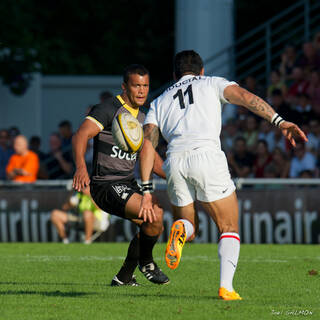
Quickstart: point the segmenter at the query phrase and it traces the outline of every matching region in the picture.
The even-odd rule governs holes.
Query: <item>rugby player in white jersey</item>
[[[176,269],[180,261],[182,249],[185,242],[194,238],[196,226],[196,217],[195,200],[200,201],[203,207],[216,223],[220,233],[218,252],[220,260],[220,279],[219,298],[226,300],[241,300],[239,294],[235,292],[232,283],[238,260],[240,248],[240,240],[238,228],[238,206],[234,183],[231,179],[226,158],[220,144],[221,118],[221,112],[222,104],[227,103],[244,106],[251,111],[279,127],[285,137],[295,146],[295,138],[307,140],[306,136],[296,125],[281,118],[264,100],[242,88],[235,83],[219,77],[205,77],[202,59],[195,51],[182,51],[175,56],[174,67],[174,77],[177,82],[168,88],[163,94],[153,101],[144,123],[145,141],[141,156],[140,166],[143,190],[143,196],[139,216],[146,221],[155,219],[155,215],[152,206],[152,168],[160,131],[168,143],[167,158],[163,165],[167,180],[168,195],[173,208],[174,220],[166,250],[166,261],[169,268]]]

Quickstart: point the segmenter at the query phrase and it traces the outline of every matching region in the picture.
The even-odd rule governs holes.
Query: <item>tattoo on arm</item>
[[[238,86],[232,85],[226,87],[224,91],[224,97],[233,104],[237,104],[245,107],[252,112],[267,120],[271,121],[272,117],[275,112],[271,106],[266,102],[264,100],[243,88]]]
[[[251,111],[259,115],[268,120],[271,120],[272,116],[273,116],[274,112],[273,108],[262,99],[257,96],[253,95],[252,95],[247,105],[247,108]]]
[[[156,148],[158,144],[159,140],[159,129],[157,126],[150,124],[146,124],[144,130],[144,135],[145,139],[148,139],[152,144],[154,148]]]

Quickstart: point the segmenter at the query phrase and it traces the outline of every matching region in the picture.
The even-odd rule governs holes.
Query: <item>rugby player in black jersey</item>
[[[94,106],[73,137],[73,149],[76,166],[76,170],[73,180],[73,188],[79,191],[89,184],[92,197],[98,206],[103,210],[123,218],[131,220],[139,226],[139,231],[131,241],[128,250],[127,256],[123,265],[118,273],[112,280],[111,286],[129,285],[133,286],[138,285],[133,274],[137,266],[149,281],[159,284],[164,284],[169,282],[168,278],[154,262],[152,252],[154,246],[163,229],[162,217],[163,212],[154,196],[153,200],[154,216],[151,222],[139,218],[139,212],[142,195],[134,177],[134,169],[138,154],[127,153],[119,149],[114,143],[111,131],[112,121],[119,113],[127,112],[135,116],[142,125],[146,116],[138,109],[146,103],[149,90],[149,71],[141,65],[130,65],[125,71],[123,76],[122,93],[116,97],[112,97],[100,104]],[[93,171],[90,179],[88,173],[84,157],[88,140],[94,137]],[[162,168],[162,159],[157,155],[154,165],[154,173],[161,177],[166,178]]]

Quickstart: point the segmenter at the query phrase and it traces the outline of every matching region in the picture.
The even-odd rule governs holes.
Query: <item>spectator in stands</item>
[[[39,159],[40,165],[37,178],[40,179],[46,179],[48,178],[46,172],[46,167],[44,162],[46,158],[46,154],[40,150],[41,144],[41,138],[38,136],[32,136],[29,141],[29,149],[37,154]]]
[[[292,45],[287,45],[284,50],[284,51],[281,56],[281,62],[279,68],[280,73],[282,78],[285,82],[287,86],[290,86],[293,80],[293,70],[296,65],[297,61],[297,56],[295,47]]]
[[[310,78],[310,83],[307,92],[310,98],[310,102],[312,106],[312,108],[318,117],[320,117],[320,76],[319,71],[315,70],[314,69],[311,73]]]
[[[304,93],[298,94],[298,103],[295,109],[298,113],[298,115],[297,122],[294,122],[300,126],[308,124],[310,120],[316,118],[316,116],[314,112],[310,103],[310,99],[308,95],[309,94]]]
[[[237,117],[238,109],[241,109],[237,106],[232,104],[227,103],[223,105],[222,112],[222,124],[223,126],[226,125],[229,120],[232,120],[236,118]],[[246,110],[248,110],[245,108],[241,108]]]
[[[317,53],[320,54],[320,31],[316,33],[313,40],[313,45]]]
[[[10,157],[9,162],[6,169],[7,177],[8,179],[16,182],[29,183],[35,182],[37,178],[37,174],[39,169],[39,160],[37,155],[32,151],[28,150],[28,142],[25,136],[19,134],[14,141],[14,149],[15,153]]]
[[[84,224],[85,235],[85,239],[84,243],[89,245],[92,241],[92,235],[94,230],[102,232],[107,230],[109,225],[108,214],[99,209],[93,201],[90,195],[90,190],[87,186],[80,194],[80,192],[70,197],[68,201],[62,206],[62,210],[58,209],[54,209],[51,214],[51,219],[52,223],[56,226],[58,233],[63,243],[68,244],[69,242],[66,231],[66,224],[69,223],[69,224],[74,223],[79,225]]]
[[[268,150],[268,145],[266,141],[264,140],[259,140],[257,144],[256,153],[256,157],[254,161],[253,169],[253,173],[255,178],[264,178],[264,171],[266,166],[272,161],[272,157]]]
[[[267,166],[265,170],[270,166],[273,168],[275,177],[278,178],[289,178],[290,162],[286,153],[278,147],[276,147],[273,152],[272,155],[272,160]]]
[[[304,170],[300,172],[299,177],[299,178],[304,179],[309,179],[314,178],[314,173],[310,170]]]
[[[270,104],[272,100],[272,94],[275,89],[279,89],[281,93],[284,98],[287,92],[287,87],[283,79],[281,79],[281,76],[280,71],[276,70],[273,70],[270,75],[270,84],[267,89],[267,99]]]
[[[60,122],[59,127],[59,133],[61,140],[61,145],[62,149],[65,153],[65,151],[71,152],[72,148],[72,135],[73,135],[71,122],[67,120],[63,120],[65,121]]]
[[[13,149],[9,147],[9,134],[7,130],[3,129],[1,130],[0,131],[0,180],[5,180],[6,178],[6,168],[10,158],[13,155],[14,151]]]
[[[102,103],[107,99],[112,97],[113,95],[108,91],[105,91],[101,92],[99,97],[100,99],[100,103]]]
[[[248,109],[246,108],[241,107],[237,107],[236,113],[236,117],[238,129],[241,134],[246,130],[247,122],[247,118],[250,113]]]
[[[255,148],[258,140],[258,136],[257,121],[256,117],[254,115],[250,114],[246,119],[246,127],[243,133],[243,136],[246,140],[247,149],[252,152]]]
[[[287,101],[291,104],[296,105],[297,103],[297,98],[298,94],[308,93],[307,92],[309,84],[308,79],[306,79],[305,75],[302,68],[300,67],[295,67],[292,74],[293,82],[291,86],[290,86],[288,90]]]
[[[227,153],[227,157],[230,168],[230,170],[232,177],[241,177],[245,178],[250,176],[252,172],[253,159],[253,155],[249,152],[248,151],[246,145],[246,141],[243,137],[239,137],[235,140],[235,144],[232,152]]]
[[[270,163],[265,167],[264,172],[264,178],[278,178],[277,176],[277,172],[276,168],[272,162]],[[269,190],[269,185],[268,188]]]
[[[274,149],[269,150],[272,151],[278,148],[283,152],[287,152],[288,149],[287,146],[286,140],[282,134],[280,130],[277,129],[279,128],[273,128],[274,136],[273,134],[274,140],[272,144],[272,145]]]
[[[292,108],[290,104],[289,104],[285,101],[281,90],[277,89],[276,89],[272,91],[271,98],[271,104],[275,110],[279,115],[285,119],[288,119],[288,121],[296,123],[299,119],[299,115],[297,111]]]
[[[271,152],[274,148],[274,134],[273,127],[270,122],[264,119],[260,122],[259,128],[258,139],[259,140],[264,140],[267,142],[268,146],[268,151]]]
[[[13,126],[8,129],[9,137],[9,147],[13,149],[14,141],[17,136],[20,135],[20,131],[18,127],[14,126]]]
[[[68,151],[63,151],[61,147],[62,143],[60,137],[58,133],[51,133],[49,142],[50,146],[50,152],[46,156],[44,162],[46,165],[47,178],[52,179],[67,179],[72,177],[73,168],[72,159],[72,154]]]
[[[264,98],[266,94],[265,89],[259,84],[254,76],[250,75],[245,78],[245,79],[243,87],[252,93],[264,99]]]
[[[318,118],[315,118],[310,120],[309,125],[310,131],[307,135],[308,141],[306,144],[306,150],[312,153],[317,157],[320,151],[320,122]]]
[[[232,150],[233,147],[235,143],[236,138],[237,138],[242,134],[239,132],[239,128],[235,119],[230,119],[224,127],[221,133],[221,140],[222,148],[226,153]]]
[[[316,159],[314,155],[309,152],[306,151],[304,142],[298,141],[296,144],[296,148],[294,148],[294,156],[291,162],[290,170],[290,174],[289,174],[291,178],[297,178],[303,170],[310,170],[314,176],[316,165]]]
[[[311,70],[315,69],[319,70],[320,68],[320,57],[317,51],[312,42],[307,42],[303,44],[303,52],[302,56],[298,59],[298,61],[297,65],[299,66],[307,72],[311,72]]]
[[[29,149],[37,154],[40,161],[44,159],[45,155],[45,153],[40,150],[41,144],[41,138],[38,136],[32,136],[29,140]]]

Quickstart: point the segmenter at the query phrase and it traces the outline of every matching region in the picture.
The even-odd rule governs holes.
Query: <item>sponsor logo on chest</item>
[[[122,150],[118,147],[117,146],[113,146],[112,149],[112,154],[110,156],[113,158],[124,159],[130,161],[135,161],[137,157],[137,153],[129,153]]]

